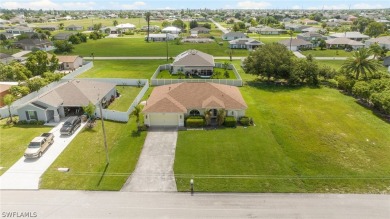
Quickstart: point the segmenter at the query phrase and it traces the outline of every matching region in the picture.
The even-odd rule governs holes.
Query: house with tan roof
[[[226,111],[226,116],[233,116],[238,120],[240,117],[245,116],[245,110],[247,109],[247,105],[237,87],[233,86],[205,82],[199,83],[180,83],[155,87],[147,101],[145,106],[143,109],[145,124],[149,126],[184,126],[185,117],[191,115],[195,116],[199,115],[201,116],[210,111],[212,119],[217,117],[218,110],[222,109]]]
[[[353,40],[350,39],[345,37],[340,37],[342,38],[337,38],[326,40],[325,41],[328,49],[329,48],[344,48],[348,46],[349,46],[353,49],[356,50],[360,48],[363,48],[365,45],[361,42]]]
[[[197,75],[201,77],[209,77],[213,74],[213,70],[215,66],[214,57],[211,55],[202,52],[197,50],[187,50],[176,57],[174,61],[171,65],[171,70],[172,74],[176,74],[179,72],[185,73],[183,74]]]
[[[49,122],[52,121],[59,122],[61,118],[72,115],[82,115],[82,106],[87,106],[90,102],[96,106],[97,106],[101,100],[103,106],[107,104],[111,99],[116,97],[116,84],[89,80],[73,80],[66,82],[59,85],[53,89],[40,95],[17,109],[20,121],[29,121],[33,120]]]
[[[302,39],[288,39],[280,41],[278,43],[283,45],[287,47],[286,48],[292,51],[297,51],[301,49],[309,49],[313,47],[313,45],[312,43]]]
[[[379,37],[370,39],[365,41],[365,44],[368,48],[371,44],[375,44],[376,43],[383,48],[383,47],[390,50],[390,36],[382,36],[384,37]]]
[[[82,66],[83,64],[83,58],[82,58],[79,56],[57,56],[57,57],[59,61],[59,65],[58,69],[61,70],[74,70]]]

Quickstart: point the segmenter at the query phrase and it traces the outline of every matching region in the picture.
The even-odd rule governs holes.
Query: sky
[[[0,8],[7,9],[12,9],[23,8],[37,10],[41,9],[46,10],[132,10],[173,9],[198,9],[202,8],[215,9],[324,9],[371,9],[390,8],[390,0],[311,0],[138,0],[134,1],[128,0],[88,0],[84,1],[70,0],[0,0]]]

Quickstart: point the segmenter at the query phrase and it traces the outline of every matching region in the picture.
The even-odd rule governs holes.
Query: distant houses
[[[154,42],[163,41],[165,41],[169,40],[167,41],[173,40],[179,37],[178,36],[177,34],[166,33],[163,33],[159,34],[149,34],[149,41]],[[145,36],[145,40],[147,40],[148,36]]]
[[[382,36],[384,37],[373,38],[365,41],[365,45],[368,47],[373,44],[377,43],[380,46],[386,48],[390,50],[390,36]]]
[[[355,50],[362,48],[365,46],[362,42],[357,41],[344,37],[339,37],[341,38],[336,38],[327,40],[325,41],[327,46],[327,48],[343,48],[350,47]]]
[[[240,38],[238,39],[237,39],[229,41],[229,48],[234,49],[245,49],[250,50],[250,51],[255,49],[262,45],[264,45],[262,42],[251,38]]]
[[[67,27],[66,25],[65,30],[70,31],[82,31],[84,29],[83,26],[79,25],[70,25],[68,26]]]
[[[359,32],[344,32],[342,33],[338,33],[330,34],[329,37],[332,38],[346,38],[357,41],[361,41],[369,39],[370,37],[366,35],[362,34]]]

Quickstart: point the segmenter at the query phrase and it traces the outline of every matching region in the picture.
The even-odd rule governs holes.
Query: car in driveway
[[[36,137],[29,143],[28,147],[25,152],[24,155],[25,158],[37,158],[42,156],[43,152],[45,152],[48,148],[48,147],[54,143],[54,135],[51,133],[43,133],[41,136],[37,137]]]
[[[61,129],[60,130],[61,135],[70,135],[74,133],[81,125],[81,118],[78,116],[70,116],[63,125]]]

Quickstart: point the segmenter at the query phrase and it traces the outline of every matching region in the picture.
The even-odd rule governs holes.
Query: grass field
[[[131,118],[128,123],[118,123],[109,121],[105,121],[105,125],[110,162],[106,167],[106,157],[100,119],[93,129],[85,129],[81,131],[73,141],[69,144],[65,150],[48,169],[41,178],[40,189],[47,189],[97,190],[120,190],[123,185],[136,166],[146,135],[146,131],[137,135],[135,119]],[[58,167],[67,167],[71,169],[66,173],[56,171]]]
[[[95,60],[93,68],[78,76],[80,78],[126,78],[145,79],[150,78],[153,74],[159,65],[167,64],[166,60]],[[170,63],[171,61],[167,62]]]
[[[139,87],[129,86],[117,86],[116,88],[119,93],[120,93],[120,97],[115,99],[115,101],[109,105],[108,109],[113,110],[119,111],[126,112],[135,98],[139,93],[141,91],[142,87],[138,88]]]
[[[377,117],[369,110],[356,104],[354,98],[340,94],[337,90],[325,88],[318,89],[278,87],[253,84],[240,89],[248,105],[247,115],[253,118],[256,126],[245,128],[226,129],[206,131],[180,131],[178,138],[174,170],[179,191],[187,191],[189,179],[194,178],[196,191],[232,192],[314,192],[337,193],[390,193],[390,161],[387,156],[390,152],[390,125]]]
[[[33,138],[38,136],[45,132],[50,131],[52,127],[45,126],[31,125],[6,125],[6,119],[2,119],[0,122],[0,153],[1,157],[0,162],[0,166],[4,168],[0,170],[0,176],[7,170],[18,160],[23,156],[28,144]]]
[[[72,53],[83,56],[90,56],[93,52],[95,57],[103,57],[107,56],[111,57],[116,56],[138,56],[153,57],[157,56],[166,57],[167,53],[167,43],[163,42],[155,42],[147,43],[141,38],[105,38],[97,41],[90,40],[86,43],[76,45]],[[217,43],[185,43],[177,45],[173,42],[168,42],[168,57],[174,57],[183,52],[190,49],[196,49],[215,56],[227,56],[226,50],[228,49],[228,42],[224,42],[222,46]],[[235,50],[234,56],[246,56],[249,52],[246,50]]]
[[[306,56],[310,54],[314,57],[351,57],[353,53],[354,52],[347,52],[344,50],[340,49],[336,50],[332,49],[327,49],[321,50],[318,48],[311,50],[301,51],[302,54]]]

